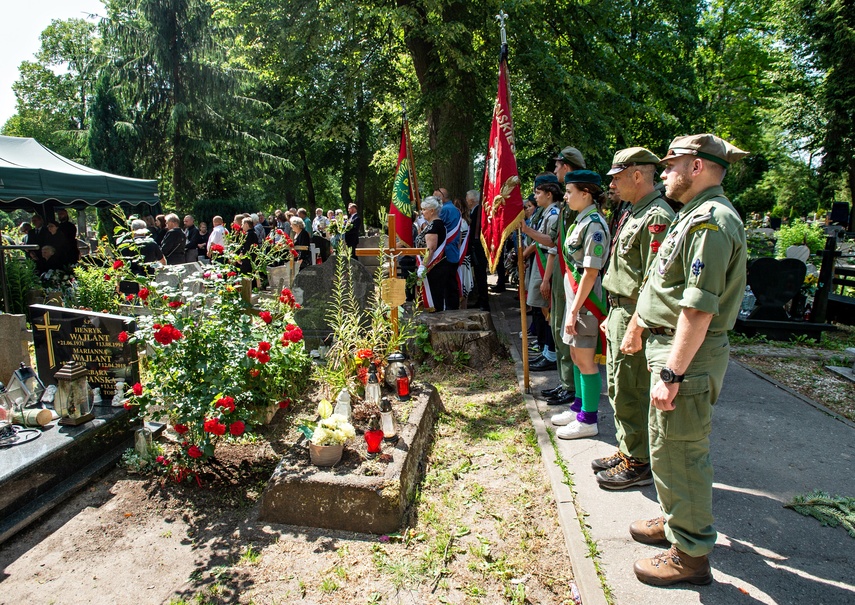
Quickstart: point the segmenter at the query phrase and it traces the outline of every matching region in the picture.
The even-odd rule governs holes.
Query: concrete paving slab
[[[714,511],[719,538],[711,559],[715,581],[705,588],[685,585],[662,589],[638,583],[631,568],[635,560],[655,553],[658,549],[633,542],[627,530],[632,521],[660,515],[654,486],[614,492],[599,489],[590,468],[591,460],[615,451],[614,423],[604,383],[597,438],[559,442],[559,450],[574,478],[574,496],[600,552],[599,561],[616,604],[724,604],[738,603],[843,605],[855,603],[855,541],[841,528],[822,527],[819,522],[782,507],[796,495],[818,489],[834,495],[855,496],[855,424],[829,414],[822,406],[775,384],[763,375],[731,361],[721,396],[714,412],[711,451],[715,472]],[[520,318],[512,305],[516,291],[491,296],[494,322],[521,359]],[[547,407],[539,390],[557,384],[556,372],[531,374],[531,391],[545,420],[567,406]],[[600,583],[589,567],[573,561],[577,583],[590,589]],[[580,532],[571,532],[566,538],[580,540]]]

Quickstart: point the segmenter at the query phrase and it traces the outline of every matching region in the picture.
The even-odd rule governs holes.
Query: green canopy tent
[[[80,208],[88,206],[104,207],[116,205],[138,206],[142,204],[154,206],[159,203],[156,181],[119,176],[93,169],[74,162],[49,150],[34,139],[0,136],[0,210],[29,209],[49,218],[57,206]]]

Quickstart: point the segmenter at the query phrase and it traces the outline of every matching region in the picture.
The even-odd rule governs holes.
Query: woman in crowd
[[[442,203],[437,197],[429,196],[423,200],[421,206],[425,224],[417,236],[414,246],[418,248],[427,248],[428,252],[425,260],[419,264],[418,272],[420,277],[428,277],[423,284],[422,301],[425,308],[429,311],[444,311],[445,285],[448,280],[448,272],[456,269],[455,265],[451,263],[446,259],[444,254],[446,231],[443,221],[438,217]]]
[[[166,223],[165,214],[158,214],[155,219],[155,229],[152,235],[155,242],[160,245],[165,234],[168,230]]]
[[[291,236],[295,247],[299,246],[308,248],[311,242],[308,233],[305,229],[305,222],[298,216],[294,216],[290,219],[292,235]],[[298,256],[294,261],[299,263],[298,270],[301,270],[310,264],[311,256],[311,252],[308,250],[298,250]]]
[[[564,342],[570,346],[574,366],[574,382],[578,400],[571,406],[571,410],[552,417],[552,423],[562,427],[555,432],[560,439],[572,439],[597,436],[597,412],[602,385],[598,365],[601,356],[605,353],[603,335],[598,326],[605,318],[605,295],[601,285],[601,272],[608,258],[610,239],[606,220],[598,211],[605,198],[599,174],[588,170],[578,170],[565,174],[565,203],[579,214],[563,242],[564,280],[566,299]]]
[[[207,242],[210,235],[206,221],[199,222],[198,245],[197,243],[198,251],[198,258],[207,258]]]
[[[245,275],[252,275],[252,263],[251,259],[254,254],[253,246],[259,246],[259,241],[254,229],[254,225],[252,219],[244,216],[241,220],[241,228],[244,238],[243,242],[237,252],[242,258],[240,265],[241,272]]]

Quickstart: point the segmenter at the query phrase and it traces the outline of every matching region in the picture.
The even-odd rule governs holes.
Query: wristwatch
[[[685,374],[681,375],[674,374],[674,371],[667,367],[664,367],[660,372],[660,379],[665,383],[678,383],[683,382],[685,378]]]

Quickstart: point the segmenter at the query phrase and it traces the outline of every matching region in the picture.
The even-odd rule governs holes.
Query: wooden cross
[[[390,257],[390,265],[389,272],[390,278],[388,288],[383,297],[384,301],[390,304],[391,310],[390,315],[394,338],[398,337],[398,306],[406,301],[394,298],[393,283],[405,281],[397,278],[397,256],[421,256],[428,250],[424,248],[406,248],[397,246],[396,217],[392,214],[388,214],[388,241],[390,245],[385,248],[356,248],[356,256],[379,256],[381,253]]]

